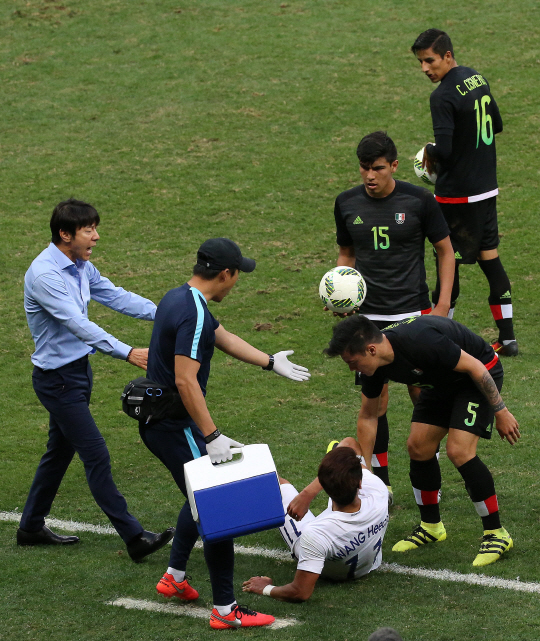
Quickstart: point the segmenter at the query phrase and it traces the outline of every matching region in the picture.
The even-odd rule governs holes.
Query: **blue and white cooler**
[[[233,448],[232,452],[241,457],[214,466],[207,455],[184,464],[185,480],[192,514],[204,542],[215,542],[278,527],[284,524],[284,513],[276,468],[268,444],[253,444],[238,448]]]

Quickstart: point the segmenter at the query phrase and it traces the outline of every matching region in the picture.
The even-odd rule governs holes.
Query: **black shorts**
[[[461,264],[472,264],[476,263],[479,252],[495,249],[499,246],[500,239],[498,233],[496,202],[496,195],[488,199],[471,203],[460,203],[456,204],[446,203],[439,203],[444,216],[449,226],[452,245],[456,254],[456,263]]]
[[[485,439],[490,439],[493,427],[494,415],[492,408],[486,398],[472,382],[461,385],[453,394],[443,390],[422,389],[421,395],[413,410],[412,421],[425,424],[438,426],[445,429],[452,428],[468,432]],[[493,377],[498,390],[502,390],[503,376],[502,372]]]

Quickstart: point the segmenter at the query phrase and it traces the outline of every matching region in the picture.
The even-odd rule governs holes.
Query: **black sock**
[[[376,437],[372,459],[372,469],[374,474],[384,482],[388,486],[392,485],[390,483],[388,469],[388,457],[389,429],[388,422],[386,413],[379,417]]]
[[[410,478],[413,488],[417,504],[419,508],[422,521],[435,524],[441,522],[439,507],[439,493],[441,486],[441,474],[438,460],[436,456],[427,461],[418,461],[410,459]]]
[[[513,316],[510,281],[501,262],[500,257],[484,261],[478,260],[478,264],[487,278],[490,288],[490,292],[488,300],[491,311],[499,331],[499,342],[515,340],[515,335],[513,329]]]
[[[498,504],[492,475],[486,465],[480,460],[478,456],[475,457],[457,469],[465,482],[465,485],[470,497],[473,502],[478,513],[482,520],[483,528],[489,530],[501,528]]]

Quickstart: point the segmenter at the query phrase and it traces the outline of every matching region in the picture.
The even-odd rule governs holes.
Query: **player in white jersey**
[[[317,517],[310,511],[297,523],[293,520],[294,515],[288,514],[280,531],[294,558],[298,560],[296,573],[292,582],[282,586],[274,586],[270,577],[264,576],[253,577],[243,584],[243,591],[266,595],[279,600],[294,602],[305,602],[311,595],[319,576],[334,581],[341,581],[360,578],[380,566],[382,559],[382,543],[388,523],[388,491],[386,485],[361,463],[358,443],[353,438],[346,438],[323,458],[318,473],[318,482],[330,497],[328,507]],[[288,481],[280,478],[283,503],[285,512],[298,492]]]

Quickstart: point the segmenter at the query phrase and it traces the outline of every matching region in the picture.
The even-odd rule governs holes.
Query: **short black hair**
[[[330,340],[329,345],[323,352],[331,357],[340,356],[347,352],[351,354],[365,354],[367,345],[373,343],[380,344],[383,340],[383,334],[373,322],[364,316],[356,314],[345,319],[334,326],[332,339]]]
[[[361,462],[353,449],[349,447],[344,446],[337,447],[325,455],[319,467],[318,474],[318,478],[324,490],[334,502],[340,506],[345,506],[351,504],[354,500],[358,492],[360,482],[362,478],[362,471]]]
[[[87,203],[71,198],[58,204],[54,209],[51,217],[50,224],[52,238],[52,242],[56,245],[61,243],[60,230],[75,236],[77,230],[83,227],[94,225],[98,226],[100,221],[100,216],[94,207]]]
[[[379,158],[384,157],[390,165],[397,159],[397,150],[393,140],[389,137],[385,131],[376,131],[363,137],[358,145],[356,153],[361,165],[370,165]]]
[[[441,30],[432,28],[425,31],[418,36],[411,48],[411,50],[415,55],[419,51],[431,48],[434,53],[438,54],[442,59],[448,50],[454,58],[453,46],[450,38],[447,33]]]
[[[198,263],[193,266],[193,275],[198,276],[204,280],[212,280],[218,276],[225,269],[212,269]],[[229,270],[232,276],[236,275],[237,269],[229,268]]]
[[[403,640],[399,633],[395,629],[388,627],[380,628],[371,634],[368,641],[403,641]]]

